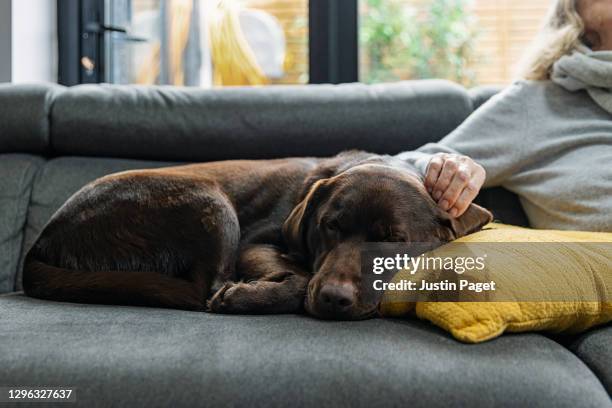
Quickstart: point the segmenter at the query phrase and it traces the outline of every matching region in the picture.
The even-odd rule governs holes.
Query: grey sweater
[[[551,81],[519,81],[488,101],[453,132],[439,142],[425,145],[414,152],[406,152],[399,155],[402,159],[413,162],[424,173],[431,155],[438,152],[459,153],[469,156],[485,168],[487,175],[484,187],[501,186],[518,194],[531,225],[536,228],[605,231],[612,232],[612,115],[593,100],[585,90],[569,91]]]

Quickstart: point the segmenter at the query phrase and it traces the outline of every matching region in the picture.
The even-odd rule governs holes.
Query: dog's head
[[[319,317],[350,320],[366,318],[375,314],[376,305],[368,304],[362,299],[360,288],[361,278],[360,250],[365,242],[414,242],[445,243],[479,229],[493,219],[491,213],[483,208],[473,204],[461,217],[455,219],[439,209],[424,187],[421,178],[407,167],[382,158],[370,158],[348,166],[332,166],[335,171],[328,168],[324,177],[315,177],[307,187],[303,199],[293,210],[283,226],[283,234],[291,251],[300,255],[313,272],[304,306],[309,313]]]

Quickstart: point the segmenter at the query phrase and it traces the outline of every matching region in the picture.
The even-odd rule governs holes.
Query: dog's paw
[[[243,285],[249,285],[241,282],[236,283],[232,282],[228,282],[217,291],[207,303],[207,311],[215,313],[231,313],[240,312],[239,305],[236,301],[239,296],[238,291],[239,293]]]
[[[233,284],[231,281],[225,284],[214,293],[210,300],[207,301],[207,311],[215,313],[223,313],[224,308],[225,304],[224,302],[225,298],[225,294],[227,291]]]

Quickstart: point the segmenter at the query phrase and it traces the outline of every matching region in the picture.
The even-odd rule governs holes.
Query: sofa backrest
[[[85,85],[54,92],[49,129],[39,126],[37,137],[42,140],[42,134],[48,133],[48,153],[52,155],[76,155],[190,161],[204,161],[245,158],[268,158],[288,156],[328,156],[348,148],[357,148],[379,153],[392,153],[417,147],[429,141],[439,139],[451,131],[472,112],[471,100],[463,88],[450,82],[433,80],[376,85],[353,84],[339,85],[283,86],[259,88],[235,88],[212,90],[188,88],[96,85]]]
[[[20,274],[23,257],[49,218],[71,194],[88,182],[106,174],[129,169],[155,167],[185,162],[248,158],[269,158],[293,156],[329,156],[347,149],[359,149],[388,154],[414,149],[428,142],[437,141],[458,126],[486,97],[482,92],[470,91],[448,81],[429,80],[377,85],[350,84],[335,85],[285,86],[207,90],[188,88],[100,85],[86,85],[69,88],[53,85],[0,85],[0,293],[22,288]],[[500,194],[510,194],[504,191],[489,192],[489,208],[497,204],[510,205],[508,201],[494,199]],[[513,196],[514,202],[508,209],[510,215],[521,208]]]

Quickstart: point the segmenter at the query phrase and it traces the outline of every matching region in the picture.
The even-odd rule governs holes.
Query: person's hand
[[[458,217],[464,213],[477,195],[485,180],[486,173],[483,167],[470,158],[466,156],[454,154],[438,153],[431,158],[427,167],[425,179],[425,186],[428,191],[441,209],[448,212],[453,217]]]

